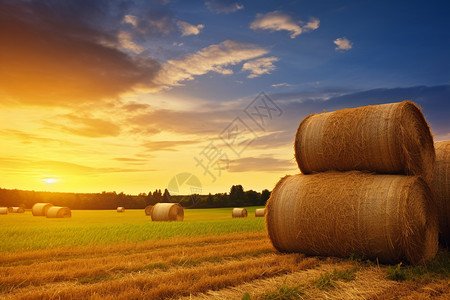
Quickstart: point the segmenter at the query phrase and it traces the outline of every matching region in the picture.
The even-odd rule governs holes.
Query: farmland
[[[1,231],[0,236],[0,299],[129,299],[192,298],[205,299],[213,296],[217,299],[261,299],[324,298],[336,299],[349,298],[373,298],[386,299],[407,297],[416,298],[447,298],[450,293],[448,252],[441,249],[436,259],[424,266],[380,265],[353,257],[346,259],[315,257],[307,257],[301,254],[279,254],[273,248],[265,232],[264,218],[254,218],[255,207],[250,207],[248,219],[231,219],[231,209],[197,209],[185,210],[185,222],[151,222],[149,217],[144,215],[143,210],[128,210],[121,214],[114,211],[72,211],[72,219],[49,219],[41,217],[32,217],[29,211],[24,214],[9,214],[0,218]]]

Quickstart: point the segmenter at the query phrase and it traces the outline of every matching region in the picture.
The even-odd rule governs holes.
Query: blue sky
[[[349,107],[412,100],[421,106],[436,140],[450,140],[450,17],[450,1],[176,1],[36,0],[22,1],[0,0],[0,137],[4,141],[0,154],[0,175],[3,187],[42,190],[92,192],[111,190],[138,193],[163,187],[178,173],[191,172],[201,180],[205,192],[225,192],[233,184],[241,184],[247,189],[270,189],[280,176],[297,172],[292,147],[295,131],[301,120],[309,114]],[[265,92],[279,107],[282,113],[271,119],[262,129],[246,117],[245,109],[261,92]],[[257,138],[241,153],[230,152],[220,135],[235,121],[243,121]],[[201,169],[194,159],[212,143],[216,143],[222,152],[229,156],[227,167],[216,171],[215,180]]]

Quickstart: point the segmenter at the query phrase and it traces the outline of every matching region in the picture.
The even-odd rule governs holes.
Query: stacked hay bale
[[[46,216],[47,213],[49,208],[53,206],[53,204],[49,203],[35,203],[32,208],[32,212],[33,216]]]
[[[449,221],[450,213],[450,141],[444,141],[440,142],[436,142],[435,145],[436,154],[435,171],[431,187],[438,211],[439,220],[440,238],[441,243],[444,245],[450,246],[450,219]]]
[[[152,221],[183,221],[184,217],[184,212],[183,208],[180,204],[176,203],[158,203],[152,207],[151,216]]]
[[[0,215],[4,215],[8,214],[8,207],[0,207]]]
[[[123,207],[117,207],[117,211],[118,213],[122,213],[125,212],[125,208]]]
[[[394,263],[405,260],[415,264],[431,259],[437,253],[438,224],[436,211],[429,186],[433,176],[433,167],[435,156],[432,136],[428,126],[419,108],[413,102],[405,102],[340,110],[329,113],[311,115],[301,122],[295,138],[295,156],[299,167],[303,174],[285,177],[278,182],[267,204],[266,224],[271,242],[279,251],[292,252],[302,252],[306,254],[347,257],[353,254],[389,263]]]
[[[232,218],[246,218],[248,214],[246,209],[244,208],[233,208],[232,211]]]

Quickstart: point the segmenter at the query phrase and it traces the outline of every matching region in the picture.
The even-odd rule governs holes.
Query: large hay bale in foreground
[[[10,213],[24,213],[25,211],[25,209],[21,207],[9,207],[8,210]]]
[[[243,218],[247,217],[248,214],[246,209],[244,208],[233,208],[232,211],[232,218]]]
[[[118,213],[122,213],[125,212],[125,208],[123,207],[117,207],[117,211]]]
[[[283,252],[300,252],[309,255],[348,257],[353,254],[386,263],[396,263],[406,260],[414,264],[421,263],[434,257],[438,248],[438,228],[436,208],[431,200],[431,192],[428,186],[420,177],[396,175],[374,175],[355,171],[344,173],[332,172],[304,175],[287,176],[280,180],[273,191],[267,205],[266,224],[270,238],[275,248]]]
[[[264,217],[265,215],[265,208],[259,208],[261,209],[256,209],[255,212],[255,217]]]
[[[53,206],[48,209],[47,214],[46,213],[47,218],[70,218],[71,216],[71,212],[70,208],[67,207]]]
[[[433,174],[433,166],[435,155],[432,136],[428,125],[421,111],[413,102],[403,100],[403,102],[338,110],[333,112],[310,115],[302,121],[297,130],[295,141],[295,156],[299,167],[303,174],[333,170],[338,171],[365,170],[385,174],[419,175],[430,185]]]
[[[35,203],[32,208],[32,212],[33,216],[44,216],[46,215],[49,208],[53,206],[53,204],[49,203]]]
[[[153,206],[153,209],[151,215],[152,221],[183,221],[184,217],[184,210],[182,206],[180,204],[176,203],[157,203],[157,204]]]
[[[450,245],[450,173],[450,141],[435,142],[436,157],[434,178],[431,187],[438,211],[440,235],[440,239],[443,244]]]
[[[151,216],[153,209],[153,205],[148,205],[150,206],[146,206],[145,209],[145,215],[147,216]]]
[[[0,207],[0,215],[4,215],[8,214],[8,207]]]

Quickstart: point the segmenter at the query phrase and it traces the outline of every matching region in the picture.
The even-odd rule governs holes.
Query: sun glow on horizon
[[[41,180],[48,184],[50,184],[55,183],[60,181],[60,179],[52,178],[46,178]]]

